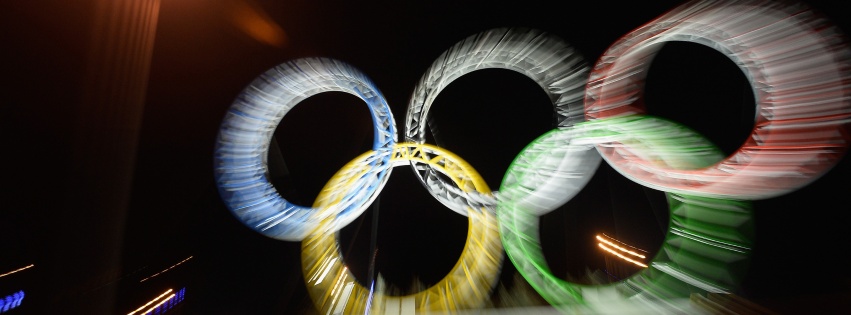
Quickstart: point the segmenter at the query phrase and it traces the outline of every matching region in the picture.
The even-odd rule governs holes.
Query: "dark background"
[[[0,298],[23,289],[27,295],[17,313],[126,314],[168,288],[186,287],[186,300],[174,311],[189,314],[273,314],[311,312],[300,269],[300,243],[274,240],[255,233],[232,217],[219,198],[213,178],[212,153],[221,118],[239,92],[263,71],[294,58],[322,56],[343,60],[367,74],[382,91],[393,111],[398,129],[403,129],[408,98],[423,72],[443,51],[467,36],[496,27],[531,27],[557,35],[573,45],[591,64],[617,39],[683,1],[582,2],[484,1],[387,2],[235,0],[165,0],[158,2],[149,56],[122,49],[139,25],[122,29],[128,36],[97,32],[99,23],[118,23],[100,9],[111,1],[0,1],[0,136],[3,141],[0,216],[0,274],[34,263],[34,268],[0,278]],[[794,193],[755,202],[756,238],[751,267],[738,294],[781,314],[851,307],[851,279],[843,253],[848,247],[849,163],[847,157],[823,177]],[[466,237],[466,219],[442,207],[422,188],[408,168],[397,168],[375,205],[340,233],[346,260],[360,280],[368,279],[372,239],[378,252],[374,269],[399,290],[438,281],[455,263]],[[431,115],[439,135],[430,139],[469,161],[495,191],[512,159],[528,143],[552,127],[547,97],[533,81],[507,70],[481,70],[460,78],[438,96]],[[570,203],[542,219],[543,248],[554,273],[581,279],[586,269],[603,269],[602,256],[594,247],[593,234],[602,232],[654,253],[658,249],[668,224],[664,194],[632,183],[603,163],[588,187]],[[649,113],[673,119],[702,132],[728,154],[736,150],[752,129],[753,100],[743,75],[723,55],[694,43],[668,43],[649,70],[646,93]],[[372,133],[366,106],[353,96],[328,92],[309,99],[287,114],[274,135],[282,155],[271,157],[276,186],[287,199],[308,205],[339,166],[371,147]],[[834,1],[807,2],[849,33],[848,14]],[[132,59],[148,72],[105,67],[100,78],[90,74],[101,59]],[[525,286],[506,259],[499,289],[517,293]],[[148,281],[140,281],[190,257],[186,262]],[[100,94],[131,95],[113,103]],[[91,99],[101,100],[103,107],[88,107]]]

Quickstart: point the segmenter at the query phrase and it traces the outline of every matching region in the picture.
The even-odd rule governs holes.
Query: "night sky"
[[[267,69],[299,57],[330,57],[349,63],[370,77],[386,98],[401,131],[410,95],[422,74],[441,53],[463,38],[496,27],[529,27],[557,35],[576,48],[590,66],[617,39],[684,1],[578,2],[564,1],[557,9],[543,1],[434,1],[415,4],[402,1],[288,1],[266,0],[161,0],[146,86],[127,179],[128,194],[120,208],[99,207],[98,199],[109,200],[109,186],[96,178],[100,172],[79,171],[75,160],[110,161],[89,147],[111,149],[109,135],[95,134],[81,140],[102,145],[80,146],[80,122],[112,118],[106,115],[80,118],[88,90],[86,80],[98,0],[75,1],[49,0],[0,2],[0,136],[3,140],[0,222],[0,274],[34,263],[36,267],[0,279],[0,298],[23,289],[27,294],[21,308],[9,314],[54,312],[85,313],[93,309],[124,315],[168,288],[187,287],[186,299],[177,311],[186,314],[288,314],[311,310],[300,269],[300,243],[275,240],[254,232],[232,216],[220,199],[213,176],[213,150],[221,119],[240,91]],[[851,304],[851,278],[842,254],[849,246],[849,160],[847,156],[822,178],[790,194],[754,202],[756,238],[750,269],[738,294],[781,313],[795,313],[814,308],[847,309]],[[397,167],[373,206],[339,233],[346,260],[360,280],[366,282],[372,253],[377,249],[375,271],[403,291],[418,281],[428,284],[439,281],[454,264],[464,244],[468,222],[433,199],[407,167]],[[530,142],[552,128],[551,105],[540,87],[519,73],[495,69],[473,72],[452,83],[437,97],[430,115],[437,134],[428,139],[469,161],[495,191],[513,158]],[[600,252],[594,248],[593,234],[602,232],[654,253],[661,246],[668,219],[664,193],[632,183],[603,162],[591,182],[574,200],[542,218],[542,247],[555,274],[580,278],[586,270],[604,268]],[[697,44],[670,43],[661,50],[649,71],[645,95],[648,113],[680,122],[705,135],[728,154],[736,150],[753,128],[753,97],[743,74],[724,55]],[[372,146],[372,128],[367,107],[353,95],[325,92],[297,105],[276,128],[274,140],[282,153],[270,168],[275,186],[286,199],[305,205],[311,204],[324,184],[342,165]],[[849,14],[833,1],[809,1],[811,5],[850,33]],[[507,257],[500,286],[523,286]],[[193,258],[152,280],[140,281],[189,257]],[[105,266],[102,257],[118,257],[118,261]],[[107,163],[102,168],[106,174],[117,167]]]

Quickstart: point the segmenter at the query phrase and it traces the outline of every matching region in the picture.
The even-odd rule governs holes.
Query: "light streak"
[[[189,257],[157,273],[143,279],[139,281],[140,283],[157,276],[170,270],[176,267],[193,258],[193,256],[189,256]]]
[[[337,260],[337,258],[333,258],[335,259],[331,259],[328,263],[326,263],[325,271],[324,271],[316,282],[316,284],[318,284],[322,282],[329,272],[333,269],[334,265],[334,264]]]
[[[644,259],[646,258],[645,256],[641,254],[627,249],[619,246],[610,241],[607,240],[602,238],[601,236],[597,235],[596,238],[600,241],[605,243],[608,245],[628,254]]]
[[[126,315],[132,315],[138,312],[152,304],[159,300],[164,296],[165,296],[173,291],[173,289],[169,289],[157,297],[148,302],[144,305],[129,313]],[[166,301],[168,300],[167,298]]]
[[[182,288],[176,292],[172,293],[172,289],[170,289],[127,315],[132,315],[146,308],[146,310],[138,315],[159,314],[164,314],[170,311],[176,305],[183,301],[185,296],[185,288]]]
[[[157,305],[153,306],[144,312],[143,315],[148,314],[155,310],[155,309],[159,307],[163,304],[167,302],[176,296],[173,292],[171,295],[170,295],[165,299],[159,302]]]
[[[684,282],[712,293],[718,293],[727,294],[731,292],[721,287],[706,281],[697,278],[686,273],[667,264],[663,263],[654,263],[653,267],[665,273],[683,281]]]
[[[617,256],[622,259],[635,264],[644,268],[647,268],[648,266],[640,262],[631,259],[611,249],[606,247],[603,243],[598,243],[598,246],[603,249]]]
[[[34,267],[34,264],[30,264],[30,265],[14,270],[3,274],[0,274],[0,277],[2,277],[19,272],[30,268]]]

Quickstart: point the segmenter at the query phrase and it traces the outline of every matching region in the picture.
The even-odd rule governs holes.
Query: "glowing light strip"
[[[163,314],[167,312],[180,302],[182,302],[185,296],[185,288],[181,288],[180,290],[174,293],[171,293],[172,289],[168,290],[164,293],[137,309],[126,315],[132,315],[147,307],[147,309],[138,315],[157,314]],[[157,303],[155,305],[151,306],[153,303]],[[168,296],[163,299],[167,294]]]
[[[622,259],[642,267],[647,268],[648,266],[640,262],[631,259],[607,247],[602,243],[598,243],[598,246],[604,250],[615,255],[616,256]]]
[[[30,264],[30,265],[14,270],[3,274],[0,274],[0,277],[2,277],[19,272],[30,268],[34,267],[34,264]]]
[[[316,281],[315,284],[321,284],[322,282],[328,274],[333,268],[332,268],[334,263],[338,260],[338,258],[334,258],[322,264],[326,266],[327,267],[323,267],[324,270]]]
[[[724,289],[709,282],[699,279],[673,267],[668,264],[664,263],[654,263],[653,267],[672,276],[685,282],[695,286],[712,293],[729,293],[729,291]]]
[[[609,245],[621,251],[634,256],[642,258],[642,259],[646,258],[644,255],[634,252],[625,248],[623,248],[615,244],[614,243],[604,239],[598,235],[597,234],[596,239]]]
[[[709,245],[722,248],[726,250],[734,251],[742,253],[748,253],[750,249],[748,248],[743,248],[734,244],[725,245],[729,243],[709,240],[706,238],[684,230],[675,228],[670,231],[676,235]]]
[[[615,242],[622,245],[623,246],[631,248],[641,252],[647,253],[647,251],[637,247],[628,244],[608,235],[604,233],[599,234],[606,239],[610,241]],[[711,206],[711,205],[712,204],[708,205]]]
[[[165,296],[173,291],[173,289],[169,289],[163,293],[155,298],[151,300],[144,305],[129,313],[126,315],[132,315],[138,312],[152,304],[159,300],[164,296]]]
[[[189,257],[157,273],[143,279],[139,281],[140,283],[157,276],[170,270],[176,267],[193,258],[193,256],[189,256]]]
[[[176,296],[177,295],[173,293],[170,295],[165,299],[159,303],[157,305],[153,306],[144,312],[142,315],[146,315],[150,313],[165,303],[168,302]]]

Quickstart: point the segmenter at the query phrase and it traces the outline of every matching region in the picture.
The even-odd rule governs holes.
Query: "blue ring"
[[[357,69],[341,61],[325,58],[303,58],[284,63],[268,70],[257,78],[240,93],[225,115],[219,131],[214,152],[214,166],[215,178],[219,193],[228,209],[245,225],[270,238],[288,241],[300,241],[310,233],[324,216],[335,215],[341,221],[352,220],[361,214],[374,197],[376,190],[384,184],[392,168],[390,158],[396,139],[395,121],[384,97],[370,79]],[[368,172],[364,174],[352,191],[346,192],[341,202],[331,208],[318,209],[294,204],[282,197],[268,179],[267,153],[274,132],[284,116],[298,103],[311,96],[324,92],[344,92],[354,95],[366,102],[373,120],[374,140],[372,148],[381,158],[372,163]]]

